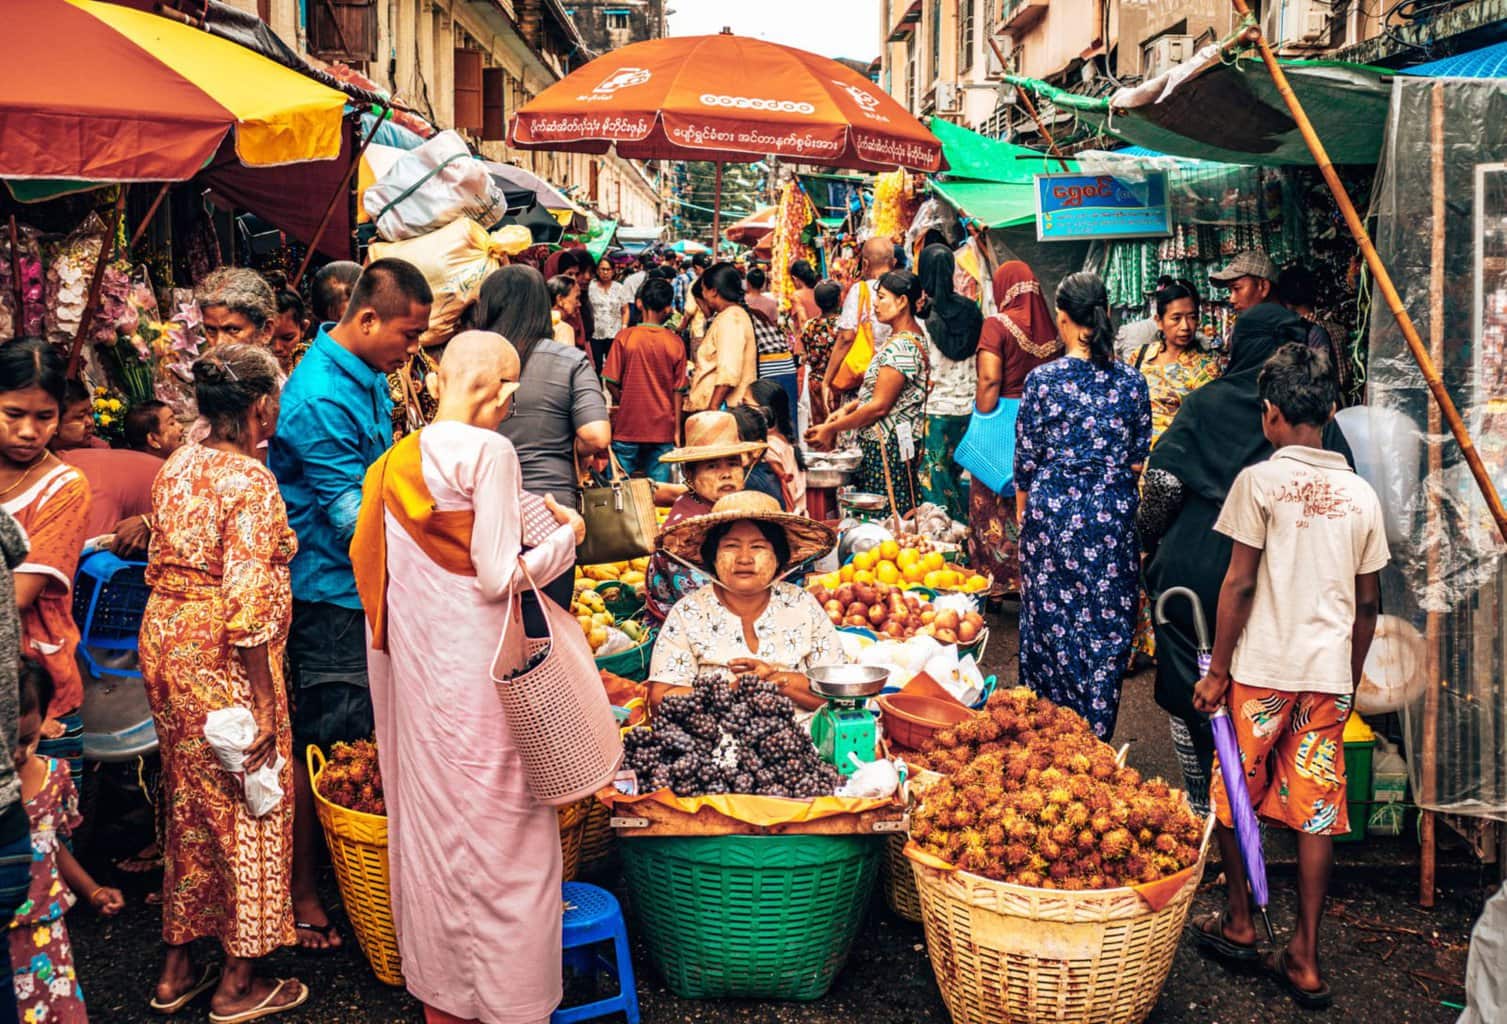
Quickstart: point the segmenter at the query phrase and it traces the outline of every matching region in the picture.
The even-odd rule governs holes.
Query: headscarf
[[[957,295],[954,289],[955,259],[951,250],[944,244],[932,244],[923,249],[918,262],[918,276],[927,299],[925,323],[930,339],[944,357],[956,361],[972,358],[976,350],[983,321],[981,312],[976,304]]]
[[[1256,306],[1237,317],[1230,339],[1231,359],[1222,376],[1185,397],[1175,418],[1158,441],[1147,467],[1165,470],[1180,480],[1185,490],[1195,492],[1211,502],[1222,503],[1240,470],[1265,458],[1272,449],[1262,430],[1262,408],[1256,382],[1263,365],[1283,343],[1305,341],[1309,327],[1301,317],[1269,301]],[[1350,455],[1339,429],[1331,423],[1324,431],[1325,447]]]
[[[585,253],[584,248],[561,248],[551,254],[545,262],[542,273],[546,283],[554,276],[562,274],[575,275],[579,258],[578,253]],[[572,327],[577,348],[588,349],[591,337],[588,332],[591,326],[590,319],[591,313],[589,299],[584,289],[580,289],[576,312],[564,320]]]
[[[996,314],[1021,349],[1037,359],[1046,359],[1062,349],[1054,318],[1044,299],[1039,281],[1026,263],[1015,259],[1003,264],[995,271],[992,279],[993,297],[998,310]]]

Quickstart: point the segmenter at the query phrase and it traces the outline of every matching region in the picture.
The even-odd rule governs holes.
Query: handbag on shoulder
[[[833,378],[834,389],[838,391],[852,391],[857,389],[862,383],[875,353],[874,332],[870,310],[872,298],[869,282],[860,282],[853,286],[861,289],[854,340]]]
[[[580,492],[579,511],[585,523],[585,538],[576,550],[576,564],[593,565],[624,561],[652,554],[658,530],[658,524],[653,501],[653,482],[645,478],[630,478],[623,471],[615,456],[609,451],[609,477],[597,477],[595,486],[583,487]]]

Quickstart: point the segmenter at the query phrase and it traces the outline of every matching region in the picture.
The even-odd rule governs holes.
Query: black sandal
[[[1321,981],[1320,988],[1313,990],[1303,988],[1293,979],[1288,970],[1287,951],[1285,947],[1274,951],[1264,958],[1263,963],[1267,971],[1297,1005],[1304,1009],[1313,1010],[1329,1009],[1333,1002],[1333,993],[1327,983]]]
[[[1192,922],[1195,940],[1200,950],[1232,966],[1248,966],[1260,959],[1256,944],[1245,944],[1229,939],[1224,932],[1228,917],[1228,909],[1217,914],[1207,914]]]
[[[332,953],[343,948],[343,940],[334,922],[329,922],[322,926],[300,921],[295,921],[295,929],[300,932],[305,932],[322,937],[326,941],[324,946],[307,946],[302,943],[297,944],[301,950],[314,953]]]

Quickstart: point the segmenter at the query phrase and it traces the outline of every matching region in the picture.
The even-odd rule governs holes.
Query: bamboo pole
[[[305,255],[301,261],[296,273],[289,284],[289,288],[296,291],[313,258],[316,248],[324,233],[332,216],[336,204],[346,197],[366,151],[371,144],[383,121],[383,114],[377,114],[373,125],[355,154],[350,166],[334,190],[313,235],[308,241]]]
[[[1336,202],[1370,270],[1375,283],[1397,321],[1407,344],[1442,415],[1458,445],[1501,536],[1507,541],[1507,512],[1466,427],[1440,376],[1435,360],[1431,358],[1401,298],[1354,205],[1344,188],[1324,146],[1270,47],[1253,18],[1245,0],[1232,0],[1235,9],[1248,23],[1247,38],[1254,41],[1273,80]]]
[[[133,250],[150,225],[172,186],[173,182],[164,182],[152,202],[141,221],[132,235],[126,248],[127,256]]]
[[[11,271],[15,306],[13,329],[15,337],[20,337],[22,324],[24,320],[24,288],[21,276],[19,253],[19,235],[16,215],[10,214],[8,227]]]
[[[1435,82],[1432,89],[1430,139],[1433,234],[1431,244],[1430,301],[1430,346],[1432,359],[1442,360],[1444,337],[1445,178],[1443,130],[1443,82]],[[1437,801],[1437,778],[1436,774],[1438,713],[1441,691],[1440,613],[1430,610],[1426,616],[1426,686],[1420,756],[1421,802],[1426,806]],[[1439,506],[1437,491],[1443,463],[1440,412],[1437,403],[1430,403],[1427,412],[1428,436],[1425,535],[1428,584],[1438,581],[1438,546],[1435,539],[1439,524]],[[1436,822],[1433,813],[1422,810],[1420,826],[1419,905],[1431,908],[1435,902],[1436,856]]]
[[[106,234],[102,239],[80,323],[71,346],[65,376],[71,380],[76,377],[83,339],[90,329],[98,307],[104,271],[114,255],[115,241],[123,213],[129,186],[121,183],[116,201],[110,214]]]
[[[719,259],[720,249],[721,214],[721,204],[724,163],[717,161],[714,166],[714,213],[712,243],[712,258],[715,263]]]
[[[1069,170],[1068,161],[1061,152],[1051,132],[1042,120],[1032,100],[1025,90],[1017,88],[1017,94],[1027,112],[1046,141],[1050,154],[1058,160],[1063,171]],[[1002,68],[1009,65],[994,36],[986,33],[986,40],[998,59]]]

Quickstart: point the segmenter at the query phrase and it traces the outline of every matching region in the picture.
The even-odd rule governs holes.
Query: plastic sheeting
[[[1391,468],[1380,488],[1394,562],[1384,577],[1384,609],[1411,622],[1426,638],[1426,670],[1431,684],[1403,712],[1412,784],[1418,804],[1431,809],[1507,820],[1507,563],[1502,542],[1454,440],[1441,420],[1393,315],[1378,300],[1371,311],[1369,422],[1361,429],[1374,449],[1359,461]],[[1395,82],[1384,153],[1373,202],[1376,244],[1500,492],[1507,488],[1507,136],[1491,128],[1507,123],[1507,83],[1399,79]],[[1443,193],[1443,219],[1435,223],[1435,192]]]

